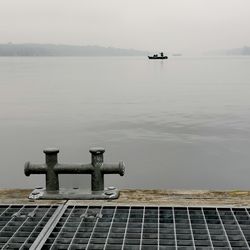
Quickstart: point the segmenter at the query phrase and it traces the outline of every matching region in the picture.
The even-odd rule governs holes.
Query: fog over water
[[[117,162],[124,159],[126,166],[126,173],[124,177],[116,176],[105,177],[106,184],[127,188],[244,188],[249,189],[250,164],[250,88],[250,57],[171,57],[165,61],[151,61],[144,57],[46,58],[6,58],[0,58],[0,162],[1,168],[0,187],[32,187],[44,184],[45,176],[35,176],[25,177],[23,171],[24,162],[28,160],[38,163],[44,162],[43,148],[55,146],[60,148],[59,161],[63,163],[90,162],[89,146],[102,146],[106,148],[105,162]],[[60,181],[67,186],[78,185],[89,186],[89,177],[64,177]]]
[[[186,1],[180,0],[107,0],[103,1],[91,0],[52,0],[24,0],[20,1],[12,0],[1,0],[0,7],[0,43],[42,43],[109,46],[121,48],[132,48],[159,52],[161,50],[169,52],[194,53],[201,53],[211,50],[237,48],[250,44],[250,34],[249,29],[250,17],[249,13],[250,5],[250,0],[190,0]]]

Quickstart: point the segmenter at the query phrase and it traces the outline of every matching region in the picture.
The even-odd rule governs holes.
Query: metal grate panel
[[[249,249],[250,239],[250,209],[244,208],[214,208],[182,207],[149,207],[127,206],[67,206],[65,211],[49,236],[42,248],[43,249],[103,249],[118,250],[122,249],[131,250],[163,249],[170,250],[176,249],[189,250],[195,249],[200,250],[207,250],[214,249],[218,250],[237,249]]]
[[[0,249],[29,249],[50,218],[53,214],[58,206],[47,206],[39,205],[41,206],[31,205],[0,205]]]

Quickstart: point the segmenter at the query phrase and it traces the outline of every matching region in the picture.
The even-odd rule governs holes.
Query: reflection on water
[[[41,176],[24,177],[23,166],[25,161],[44,162],[43,147],[56,146],[60,148],[59,161],[67,163],[79,162],[86,163],[90,161],[89,147],[96,145],[106,147],[105,162],[126,161],[126,177],[114,176],[106,176],[106,184],[132,188],[249,188],[250,138],[250,73],[250,57],[202,58],[171,58],[165,61],[150,61],[145,58],[6,58],[0,58],[0,124],[1,172],[0,183],[1,187],[31,187],[43,184],[45,178]],[[60,179],[65,186],[71,186],[73,182],[85,187],[89,185],[89,177],[64,177]]]

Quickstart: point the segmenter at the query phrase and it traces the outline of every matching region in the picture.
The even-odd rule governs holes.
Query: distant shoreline
[[[65,45],[43,44],[15,44],[9,43],[7,44],[0,44],[0,56],[19,56],[36,57],[47,56],[51,57],[55,56],[68,57],[96,56],[146,56],[151,52],[142,50],[128,49],[116,48],[112,47],[92,46],[83,46]]]
[[[25,57],[36,58],[40,57],[42,58],[49,57],[53,58],[54,57],[73,57],[71,58],[75,57],[75,58],[79,57],[80,58],[87,57],[91,58],[90,57],[96,58],[94,57],[145,57],[145,55],[85,55],[87,56],[83,55],[0,55],[0,57],[14,57],[12,58],[17,57]]]

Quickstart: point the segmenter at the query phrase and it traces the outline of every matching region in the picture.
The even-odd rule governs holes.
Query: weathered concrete
[[[122,190],[119,199],[115,200],[105,201],[85,201],[71,200],[53,201],[49,200],[31,201],[27,198],[29,194],[32,190],[24,189],[0,189],[0,204],[61,204],[65,203],[74,205],[78,204],[85,205],[93,205],[91,204],[100,205],[153,205],[176,206],[221,206],[250,207],[250,191],[242,191],[238,190],[228,191],[214,191],[192,190]]]
[[[35,201],[27,199],[28,195],[33,191],[30,189],[0,189],[0,204],[49,204],[47,205],[54,204],[62,204],[66,202],[67,201],[62,200],[62,201],[55,200],[57,201],[53,201],[47,200],[49,201],[39,200]]]

